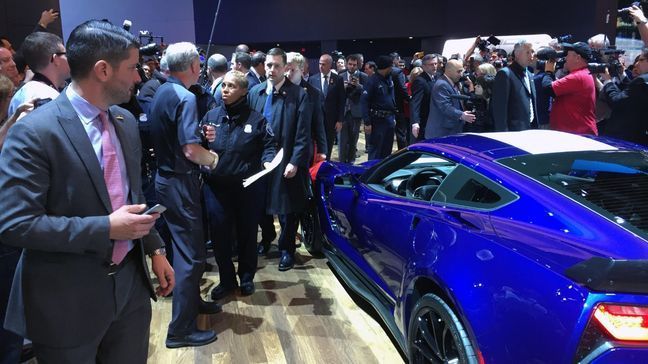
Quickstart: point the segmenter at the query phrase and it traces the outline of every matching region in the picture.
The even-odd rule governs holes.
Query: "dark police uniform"
[[[215,197],[215,206],[213,226],[214,248],[215,257],[219,268],[220,284],[231,289],[237,285],[231,256],[233,237],[232,226],[236,235],[238,258],[238,275],[241,282],[252,282],[257,266],[256,238],[258,222],[265,210],[266,177],[245,188],[241,185],[244,179],[263,169],[262,162],[271,162],[275,155],[275,146],[274,139],[262,114],[248,108],[247,99],[244,97],[233,105],[219,107],[207,113],[201,122],[211,124],[215,127],[216,135],[214,142],[209,143],[209,148],[218,154],[219,162],[216,168],[207,175],[207,183]]]
[[[172,234],[174,259],[173,264],[176,280],[173,297],[172,318],[168,331],[169,335],[183,336],[195,331],[200,299],[200,279],[204,270],[206,252],[204,243],[200,189],[200,175],[199,166],[188,160],[184,155],[182,146],[190,144],[201,144],[202,140],[199,130],[196,98],[177,78],[169,77],[166,83],[158,88],[150,109],[151,134],[154,144],[158,165],[158,172],[155,183],[156,191],[159,201],[168,208],[163,216]]]
[[[307,94],[302,88],[285,79],[280,89],[274,91],[271,97],[271,104],[272,110],[268,121],[273,131],[278,148],[283,148],[284,154],[281,164],[269,175],[266,213],[279,216],[282,229],[279,241],[279,248],[282,252],[282,258],[287,253],[292,259],[295,251],[295,242],[298,220],[298,214],[303,211],[306,205],[308,193],[308,178],[309,158],[311,145],[311,112]],[[266,92],[268,80],[254,87],[249,93],[248,98],[251,108],[262,113],[268,100]],[[298,168],[297,174],[291,179],[284,178],[283,174],[289,162]]]
[[[376,73],[370,77],[368,81],[361,99],[363,115],[365,121],[365,125],[372,126],[370,141],[372,148],[369,153],[368,159],[381,159],[391,154],[393,145],[395,124],[395,117],[396,107],[394,97],[394,85],[391,76],[384,77],[378,73]]]

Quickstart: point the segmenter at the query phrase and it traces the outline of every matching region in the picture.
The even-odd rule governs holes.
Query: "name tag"
[[[250,124],[246,124],[244,128],[244,132],[247,133],[251,133],[252,131],[252,126]]]

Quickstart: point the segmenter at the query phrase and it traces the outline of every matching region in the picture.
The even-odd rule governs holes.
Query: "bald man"
[[[460,60],[449,60],[445,68],[444,75],[437,80],[431,92],[430,109],[425,134],[426,139],[461,133],[466,122],[471,123],[475,122],[475,115],[469,111],[464,111],[459,99],[450,97],[454,95],[460,95],[457,85],[463,73],[463,62]]]

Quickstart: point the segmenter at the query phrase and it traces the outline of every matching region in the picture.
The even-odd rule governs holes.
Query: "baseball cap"
[[[587,61],[589,61],[592,55],[592,53],[591,49],[587,43],[583,42],[577,42],[572,44],[568,43],[564,43],[562,44],[563,48],[565,51],[569,51],[569,50],[573,51],[579,55]]]

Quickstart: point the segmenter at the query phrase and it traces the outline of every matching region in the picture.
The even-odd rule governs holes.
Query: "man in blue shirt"
[[[170,75],[166,83],[159,87],[152,102],[151,113],[151,133],[158,162],[158,173],[155,184],[159,201],[169,209],[163,214],[173,238],[173,267],[176,273],[177,286],[173,297],[172,318],[167,335],[166,346],[170,348],[206,345],[216,340],[216,334],[213,330],[201,331],[196,327],[196,318],[199,313],[216,313],[222,311],[221,307],[213,302],[203,302],[200,297],[200,281],[204,268],[206,257],[202,221],[202,213],[200,193],[200,166],[206,166],[213,170],[218,162],[218,156],[202,147],[202,139],[200,133],[196,96],[187,89],[196,83],[200,74],[199,54],[193,44],[184,42],[169,45],[165,56],[169,67]]]

